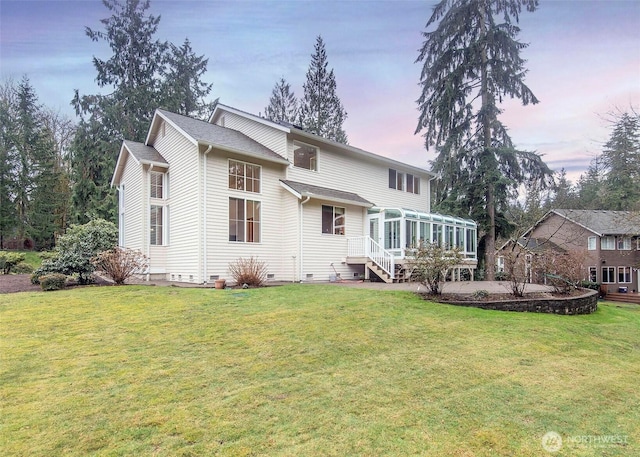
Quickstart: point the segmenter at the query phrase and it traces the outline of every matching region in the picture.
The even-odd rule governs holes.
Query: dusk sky
[[[274,85],[281,76],[287,80],[298,97],[302,97],[302,88],[317,35],[323,36],[330,66],[334,69],[338,94],[349,116],[344,127],[351,145],[428,169],[434,150],[425,151],[421,135],[414,135],[418,116],[416,101],[420,94],[419,77],[422,65],[414,63],[422,43],[421,35],[435,1],[233,1],[151,0],[151,13],[162,17],[156,37],[180,45],[188,36],[196,53],[210,59],[205,81],[213,83],[212,99],[219,98],[222,103],[256,114],[263,112]],[[574,182],[594,158],[611,132],[606,113],[640,107],[640,0],[541,0],[538,12],[521,14],[521,41],[531,44],[521,55],[528,61],[526,82],[541,102],[537,105],[522,107],[518,101],[505,102],[502,118],[518,148],[540,152],[552,169],[565,168]],[[92,56],[107,60],[112,53],[104,42],[93,42],[85,35],[85,27],[102,30],[100,20],[111,15],[99,0],[0,0],[0,77],[18,80],[27,74],[42,103],[75,118],[70,102],[75,88],[82,94],[107,93],[96,85]]]

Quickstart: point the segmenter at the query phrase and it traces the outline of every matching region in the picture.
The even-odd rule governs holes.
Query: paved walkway
[[[478,290],[485,290],[491,293],[511,293],[511,287],[509,281],[463,281],[461,282],[447,282],[443,283],[443,293],[471,294]],[[416,282],[388,284],[381,282],[349,281],[331,282],[315,282],[306,284],[319,284],[379,290],[398,290],[416,292],[427,292],[428,288]],[[130,283],[155,285],[161,286],[213,288],[213,284],[206,285],[164,281],[131,281]],[[525,293],[532,292],[546,292],[553,289],[549,286],[534,284],[527,284],[525,287]],[[271,285],[280,285],[291,284],[288,282],[279,282],[275,283],[268,283]]]

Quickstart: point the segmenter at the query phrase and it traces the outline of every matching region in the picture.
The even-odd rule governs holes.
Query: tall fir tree
[[[269,104],[265,109],[265,117],[270,120],[277,122],[282,121],[293,124],[298,122],[298,102],[290,86],[283,77],[274,86],[270,99]]]
[[[324,42],[319,35],[316,41],[309,68],[306,75],[306,81],[303,86],[304,95],[300,103],[300,123],[304,130],[347,145],[348,139],[346,133],[343,128],[343,124],[347,118],[347,114],[337,94],[337,88],[333,68],[328,72],[328,62]]]
[[[423,32],[424,42],[417,59],[422,65],[420,81],[422,92],[418,100],[420,114],[416,133],[423,133],[427,150],[434,145],[438,154],[432,169],[441,176],[436,193],[436,206],[445,211],[472,218],[478,222],[483,234],[480,246],[483,252],[486,279],[493,280],[495,276],[495,236],[510,228],[503,213],[520,185],[534,183],[542,189],[553,184],[553,173],[537,153],[516,150],[506,128],[497,118],[502,111],[497,105],[506,97],[516,98],[526,104],[539,102],[524,82],[525,68],[520,53],[527,45],[517,41],[519,16],[523,7],[532,13],[538,7],[538,0],[442,0],[434,8],[426,27],[435,26],[434,30]]]
[[[197,56],[193,50],[189,39],[185,39],[184,43],[179,47],[169,43],[169,51],[166,58],[166,67],[163,75],[162,94],[164,98],[162,106],[171,111],[180,114],[205,120],[212,114],[216,102],[208,102],[207,99],[214,85],[205,83],[202,79],[207,70],[208,60],[201,56]]]
[[[576,186],[577,203],[575,209],[605,209],[603,206],[604,188],[605,172],[601,156],[596,156],[591,162],[587,169],[586,173],[582,174],[579,179]]]
[[[640,210],[640,115],[633,111],[623,112],[615,117],[613,127],[609,140],[605,143],[602,156],[602,163],[606,170],[606,177],[604,181],[605,198],[603,202],[607,209],[616,210]]]
[[[16,98],[16,93],[13,81],[7,81],[0,86],[0,249],[4,248],[6,242],[15,235],[18,219],[15,197],[16,184],[16,172],[18,165],[18,156],[14,143],[17,125],[15,116]]]

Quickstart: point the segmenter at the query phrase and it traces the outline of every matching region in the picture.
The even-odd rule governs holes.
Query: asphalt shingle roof
[[[246,153],[272,161],[275,160],[282,162],[287,162],[284,158],[272,150],[245,135],[238,131],[181,115],[164,110],[158,109],[157,111],[176,125],[196,141],[209,144],[217,145],[224,148]]]
[[[596,233],[602,235],[636,235],[640,234],[640,214],[627,211],[587,210],[576,210],[558,209],[553,211],[571,221],[583,226]]]
[[[149,162],[165,164],[169,164],[156,149],[147,145],[133,141],[125,140],[124,143],[127,148],[137,161],[145,163]]]
[[[282,180],[280,181],[301,195],[324,199],[331,201],[349,202],[357,205],[370,207],[375,205],[367,200],[354,193],[337,190],[288,180]]]

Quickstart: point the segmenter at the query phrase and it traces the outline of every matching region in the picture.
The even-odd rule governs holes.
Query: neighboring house
[[[428,171],[353,147],[327,140],[289,124],[273,122],[218,103],[208,123],[159,109],[155,112],[145,143],[123,142],[112,181],[119,191],[119,217],[120,245],[140,250],[150,258],[149,276],[174,281],[206,283],[219,279],[230,279],[228,265],[238,259],[253,256],[266,263],[269,281],[306,281],[368,277],[371,270],[387,282],[399,279],[407,249],[421,240],[437,241],[461,248],[466,260],[452,272],[455,278],[472,276],[476,265],[477,225],[472,221],[430,213],[430,181],[434,176]]]
[[[530,229],[523,236],[536,240],[548,240],[556,250],[577,251],[586,256],[584,279],[603,284],[602,288],[608,292],[618,292],[621,288],[631,292],[637,292],[640,288],[640,279],[638,270],[640,266],[640,214],[625,211],[578,210],[557,209],[550,211]]]
[[[498,276],[502,273],[509,274],[507,266],[509,257],[513,258],[517,256],[522,260],[525,271],[523,280],[528,283],[547,284],[546,272],[541,258],[546,252],[551,251],[562,253],[567,252],[551,241],[545,238],[521,237],[516,241],[510,240],[503,244],[496,257],[496,270]]]

